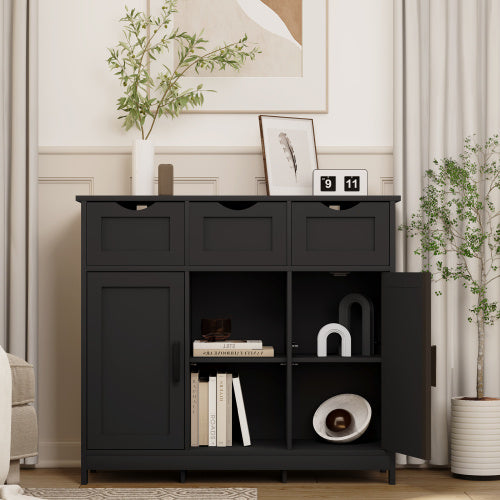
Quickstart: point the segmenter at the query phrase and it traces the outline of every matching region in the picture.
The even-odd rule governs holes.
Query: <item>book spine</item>
[[[227,413],[226,390],[226,382],[227,378],[225,373],[217,373],[217,447],[226,447],[226,419]]]
[[[193,371],[191,374],[191,447],[199,447],[198,421],[198,410],[199,382],[199,374]]]
[[[193,350],[193,356],[196,357],[274,357],[274,348],[270,346],[266,346],[261,350],[236,350],[204,349],[199,349]]]
[[[232,446],[232,374],[227,374],[226,387],[227,391],[226,392],[227,411],[226,418],[226,446]]]
[[[193,349],[203,349],[207,348],[214,349],[231,349],[235,350],[244,349],[262,349],[263,345],[262,341],[254,340],[248,340],[250,341],[236,342],[213,342],[193,341]]]
[[[243,442],[243,446],[247,446],[251,445],[251,443],[248,425],[244,403],[240,380],[238,375],[233,378],[233,385],[235,398],[238,414],[242,437]]]
[[[216,380],[216,376],[209,376],[209,391],[208,414],[208,446],[217,446],[217,428],[216,421],[217,423],[216,413],[217,399]]]
[[[208,381],[203,381],[199,380],[199,401],[198,420],[199,446],[208,446]]]

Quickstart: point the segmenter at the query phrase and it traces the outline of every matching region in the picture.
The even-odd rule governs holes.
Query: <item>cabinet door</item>
[[[382,280],[382,444],[383,449],[393,452],[397,452],[424,459],[430,458],[430,377],[431,373],[430,354],[430,275],[426,273],[382,273]]]
[[[88,449],[179,449],[184,447],[184,402],[183,361],[184,273],[140,272],[90,272],[87,279],[87,423]]]

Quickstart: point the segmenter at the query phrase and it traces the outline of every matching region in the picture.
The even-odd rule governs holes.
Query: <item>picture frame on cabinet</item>
[[[259,115],[259,122],[267,192],[268,195],[311,195],[313,171],[318,169],[318,163],[313,119],[265,115]]]

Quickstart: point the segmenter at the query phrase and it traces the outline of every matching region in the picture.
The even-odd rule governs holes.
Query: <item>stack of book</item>
[[[234,388],[234,393],[243,443],[244,446],[249,446],[251,442],[239,376],[228,373],[218,373],[207,378],[200,378],[199,373],[193,372],[191,376],[191,447],[206,446],[216,446],[221,447],[232,446],[232,429],[233,401],[232,396]]]
[[[195,340],[193,343],[193,357],[274,357],[274,350],[272,346],[263,346],[262,341],[258,340],[242,340],[220,341],[215,341]]]

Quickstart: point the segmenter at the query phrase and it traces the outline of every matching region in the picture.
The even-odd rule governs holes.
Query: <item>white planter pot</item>
[[[464,400],[460,398],[452,398],[451,419],[451,472],[457,474],[479,476],[493,476],[500,475],[500,400],[484,401]]]
[[[141,140],[139,139],[134,141],[132,155],[132,195],[155,195],[154,188],[155,167],[154,158],[154,146],[152,140]]]

